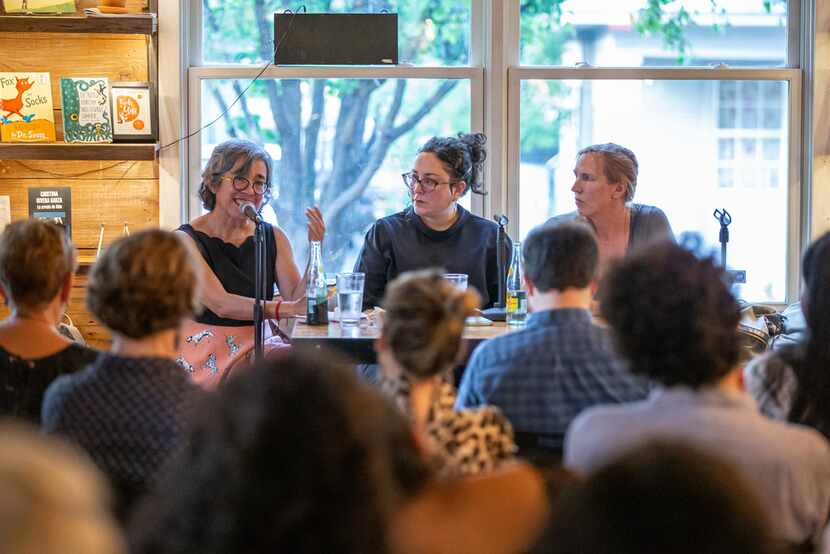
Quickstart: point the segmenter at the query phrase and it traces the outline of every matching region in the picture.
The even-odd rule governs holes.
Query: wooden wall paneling
[[[148,37],[137,35],[64,34],[46,33],[0,33],[0,54],[25,51],[25,55],[0,55],[0,71],[6,72],[23,71],[48,71],[51,75],[53,105],[57,109],[61,107],[60,77],[106,77],[112,81],[149,81],[149,70],[147,60]],[[61,118],[57,113],[56,122]]]
[[[91,161],[57,160],[48,161],[30,160],[23,162],[12,160],[0,160],[0,183],[5,179],[11,178],[18,179],[47,179],[64,178],[71,179],[82,173],[93,172],[82,176],[87,179],[101,180],[126,179],[158,179],[158,167],[154,162],[142,161],[134,163],[130,161]]]
[[[119,182],[103,180],[79,179],[66,180],[56,179],[1,179],[0,184],[0,195],[10,195],[12,220],[28,218],[28,189],[34,187],[71,186],[72,234],[73,242],[78,249],[96,249],[101,222],[105,225],[105,245],[121,235],[124,223],[127,222],[131,231],[158,224],[158,179],[125,179]]]

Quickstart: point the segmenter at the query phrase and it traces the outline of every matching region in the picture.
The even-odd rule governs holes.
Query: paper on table
[[[7,225],[11,222],[10,201],[10,196],[4,195],[6,196],[0,196],[0,232],[2,232]]]

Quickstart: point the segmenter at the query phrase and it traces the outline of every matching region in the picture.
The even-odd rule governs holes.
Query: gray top
[[[590,473],[625,450],[653,439],[666,439],[686,442],[720,456],[736,465],[753,485],[770,517],[776,535],[781,539],[797,543],[810,539],[818,544],[830,511],[830,444],[816,431],[804,426],[770,420],[761,415],[748,395],[714,388],[696,391],[683,387],[655,390],[647,400],[630,404],[601,406],[586,410],[572,424],[566,436],[564,462],[566,466],[581,473]]]
[[[665,239],[674,240],[674,236],[668,220],[664,212],[657,207],[639,204],[630,204],[631,213],[628,249],[657,240]],[[581,221],[592,225],[588,217],[580,216],[578,211],[558,215],[547,220],[546,224],[557,224],[572,221]]]

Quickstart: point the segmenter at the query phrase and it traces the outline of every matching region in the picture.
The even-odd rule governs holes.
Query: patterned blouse
[[[440,477],[468,476],[495,470],[501,463],[513,459],[516,451],[511,424],[496,406],[484,406],[473,409],[455,410],[456,391],[450,381],[450,375],[444,374],[436,391],[427,418],[427,433],[434,447],[433,466]],[[410,381],[406,376],[395,379],[382,377],[380,384],[382,391],[391,398],[404,413],[410,415]]]

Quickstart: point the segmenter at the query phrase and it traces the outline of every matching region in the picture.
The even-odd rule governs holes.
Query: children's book
[[[74,13],[76,10],[76,4],[75,0],[2,0],[6,13]]]
[[[107,78],[71,78],[63,77],[61,81],[61,89],[63,120],[64,140],[69,143],[111,143],[113,138],[112,115],[111,111],[109,85]]]
[[[54,116],[49,73],[16,72],[12,73],[0,73],[0,140],[7,142],[55,142]]]

